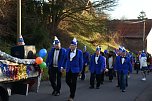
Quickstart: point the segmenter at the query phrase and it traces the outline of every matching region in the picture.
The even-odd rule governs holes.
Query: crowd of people
[[[61,47],[61,43],[57,37],[55,35],[54,43],[53,41],[53,46],[49,52],[47,58],[46,63],[48,67],[49,80],[50,80],[53,90],[52,95],[57,96],[61,95],[60,94],[61,86],[61,76],[64,71],[66,72],[66,82],[70,90],[70,94],[68,98],[68,101],[72,101],[74,100],[76,89],[78,76],[81,80],[86,80],[86,73],[85,75],[86,67],[89,67],[90,77],[90,89],[100,89],[100,85],[103,84],[104,80],[104,75],[108,76],[110,82],[112,82],[114,77],[116,77],[118,82],[116,87],[119,87],[122,92],[125,92],[128,85],[128,77],[134,68],[138,74],[139,70],[143,71],[142,72],[142,80],[145,81],[146,79],[146,74],[150,72],[152,65],[152,60],[150,55],[148,55],[143,51],[138,53],[135,57],[131,52],[127,52],[125,48],[124,47],[120,47],[116,50],[112,51],[105,50],[104,52],[101,52],[101,47],[99,46],[96,47],[96,51],[92,54],[91,54],[87,51],[87,47],[85,45],[83,50],[78,49],[77,46],[78,43],[76,38],[73,39],[70,44],[68,49],[63,48]]]

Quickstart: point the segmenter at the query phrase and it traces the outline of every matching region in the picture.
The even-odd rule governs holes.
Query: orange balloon
[[[37,57],[36,59],[36,63],[39,64],[40,64],[44,61],[43,60],[41,57]]]

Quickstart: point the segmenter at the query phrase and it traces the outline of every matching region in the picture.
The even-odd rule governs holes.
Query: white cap
[[[54,35],[54,40],[53,45],[60,43],[59,39],[55,36]]]
[[[77,45],[77,40],[78,39],[74,38],[73,39],[71,42],[71,44],[76,45]]]
[[[24,40],[22,36],[23,35],[20,35],[18,40],[17,45],[25,45]]]

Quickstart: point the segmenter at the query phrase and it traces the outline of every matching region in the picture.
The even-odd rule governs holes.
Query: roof
[[[113,32],[111,33],[116,33],[116,32],[120,34],[121,35],[123,36],[121,37],[136,38],[141,38],[143,37],[144,27],[144,21],[142,21],[138,19],[132,19],[130,20],[113,20],[108,23],[109,29]],[[145,20],[145,35],[147,36],[150,31],[150,30],[152,26],[152,19],[149,19]]]

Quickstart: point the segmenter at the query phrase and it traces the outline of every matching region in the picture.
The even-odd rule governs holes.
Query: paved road
[[[152,101],[152,73],[147,76],[147,81],[141,81],[141,74],[137,74],[133,73],[129,79],[129,86],[126,91],[125,93],[120,91],[119,88],[116,87],[116,80],[115,78],[113,82],[109,82],[107,76],[103,85],[101,85],[100,89],[89,89],[89,72],[88,75],[87,73],[88,77],[85,81],[78,80],[78,82],[76,94],[74,101]],[[52,89],[50,86],[50,82],[46,81],[41,82],[39,93],[29,93],[29,95],[28,96],[18,95],[14,95],[10,97],[10,101],[66,101],[68,96],[69,96],[69,89],[65,82],[64,77],[62,83],[62,88],[61,95],[59,96],[53,96],[51,95]]]

